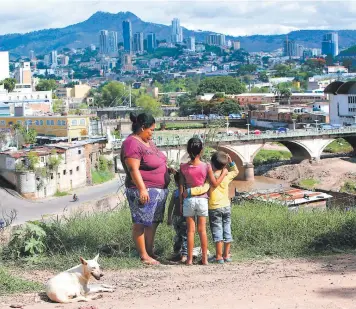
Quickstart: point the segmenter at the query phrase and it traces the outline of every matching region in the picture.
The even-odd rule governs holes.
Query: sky
[[[259,34],[283,34],[294,30],[307,29],[325,29],[329,30],[356,29],[356,1],[292,1],[288,0],[282,1],[259,1],[255,0],[243,1],[236,0],[214,1],[201,1],[145,0],[141,1],[93,0],[0,0],[1,5],[0,16],[1,23],[0,34],[21,33],[50,28],[63,27],[86,20],[97,11],[116,13],[120,11],[130,11],[145,21],[159,23],[168,25],[174,17],[180,18],[182,26],[192,30],[205,30],[237,36]]]

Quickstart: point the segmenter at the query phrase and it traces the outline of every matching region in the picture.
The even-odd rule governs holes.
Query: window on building
[[[71,124],[74,126],[78,125],[77,124],[77,120],[72,120]]]
[[[76,171],[79,171],[79,166],[77,166],[76,169]]]
[[[85,119],[80,119],[80,125],[85,125]]]
[[[43,120],[40,120],[40,125],[43,126],[44,122]]]
[[[13,125],[13,123],[14,122],[10,121],[8,123],[9,126]]]
[[[35,125],[38,126],[39,126],[39,120],[35,120]]]
[[[41,162],[44,162],[44,157],[42,155],[40,158]]]
[[[54,120],[51,120],[51,124],[53,127],[54,123]]]
[[[58,172],[57,177],[60,178],[60,173],[59,174]]]
[[[1,120],[0,123],[1,126],[5,126],[6,124],[5,120]]]
[[[22,121],[20,119],[19,121],[18,119],[17,124],[22,125]]]
[[[63,175],[66,175],[66,170],[63,170]]]
[[[64,120],[62,120],[62,126],[65,126],[66,125],[66,121]]]
[[[78,150],[78,154],[80,155],[82,153],[81,150]]]
[[[46,125],[50,126],[48,125],[50,125],[50,120],[46,120]]]
[[[73,173],[73,170],[70,170],[70,175],[74,174]]]
[[[53,179],[54,178],[54,174],[52,172],[50,175],[50,179]]]
[[[61,120],[57,120],[57,125],[60,126],[61,126],[61,122],[62,124]]]

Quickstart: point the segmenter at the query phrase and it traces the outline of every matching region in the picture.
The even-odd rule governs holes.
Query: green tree
[[[257,65],[253,64],[244,64],[246,65],[241,65],[239,68],[238,73],[239,71],[239,75],[245,75],[254,73],[257,69]]]
[[[289,66],[284,64],[277,64],[274,68],[275,71],[276,69],[276,76],[279,77],[286,77],[290,72],[291,71]]]
[[[58,99],[57,100],[53,100],[53,111],[54,113],[58,113],[62,112],[64,105],[63,106],[63,101]]]
[[[101,90],[101,97],[99,101],[99,104],[103,106],[118,106],[123,105],[123,103],[127,101],[128,95],[128,91],[125,91],[125,85],[119,82],[113,81],[105,85]]]
[[[40,80],[36,87],[36,91],[48,91],[52,90],[52,91],[56,90],[58,86],[57,85],[56,81],[52,79],[44,79]]]
[[[37,132],[34,128],[30,128],[28,129],[25,127],[19,124],[15,124],[14,123],[13,128],[16,132],[18,140],[20,140],[19,137],[22,137],[22,141],[21,146],[24,144],[32,144],[36,143],[37,139]]]
[[[239,94],[245,91],[246,90],[245,85],[235,78],[230,76],[222,77],[210,77],[205,79],[201,81],[198,87],[198,94],[209,93],[223,92],[227,94]]]
[[[13,78],[8,78],[4,79],[4,80],[0,82],[1,85],[4,85],[4,87],[8,92],[12,92],[14,90],[15,86],[15,85],[17,82],[17,80]]]
[[[144,112],[150,113],[154,116],[161,116],[163,113],[160,103],[158,102],[153,98],[147,95],[142,95],[142,96],[138,98],[136,102],[136,106],[141,108]]]
[[[260,72],[259,73],[259,79],[261,82],[265,82],[265,83],[269,82],[269,78],[266,71],[262,71]]]
[[[34,171],[36,167],[39,163],[39,157],[37,153],[33,151],[30,151],[28,154],[28,168],[30,171]]]
[[[230,114],[233,114],[240,113],[241,109],[239,104],[235,101],[231,99],[224,100],[217,108],[218,113],[222,115],[227,116]]]

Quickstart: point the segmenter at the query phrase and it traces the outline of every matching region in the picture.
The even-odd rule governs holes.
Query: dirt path
[[[112,294],[103,294],[103,298],[89,303],[97,309],[136,308],[179,309],[184,308],[204,309],[209,308],[274,309],[310,308],[317,309],[344,309],[354,308],[355,304],[356,282],[356,256],[347,255],[307,261],[303,260],[266,260],[257,262],[237,263],[222,266],[216,265],[207,267],[201,266],[188,267],[184,266],[165,266],[136,270],[125,270],[117,272],[110,272],[105,275],[103,282],[117,285],[117,291]],[[64,308],[73,309],[84,308],[90,304],[53,304],[40,299],[37,294],[30,294],[0,299],[0,308],[9,308],[9,304],[26,304],[25,309],[41,309]],[[51,274],[38,272],[32,275],[37,279],[45,281]]]

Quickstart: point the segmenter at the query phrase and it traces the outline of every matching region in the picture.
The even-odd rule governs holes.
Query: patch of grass
[[[37,282],[33,282],[22,279],[18,277],[14,276],[7,271],[4,267],[0,266],[0,296],[17,293],[24,293],[40,291],[42,288],[43,290],[43,285]]]
[[[58,189],[54,195],[56,197],[61,197],[69,195],[69,193],[64,191],[62,192],[63,191],[58,191]]]
[[[187,129],[191,129],[204,128],[204,124],[200,123],[186,122],[188,123],[167,123],[165,127],[166,130],[172,130]]]
[[[352,181],[346,181],[343,185],[340,190],[340,192],[354,194],[356,194],[356,182]]]
[[[253,165],[259,165],[273,163],[285,160],[287,160],[291,159],[292,155],[290,152],[281,150],[273,150],[261,149],[257,154],[254,159],[253,163],[255,164]]]
[[[350,250],[356,248],[356,211],[347,212],[335,209],[326,211],[289,211],[286,207],[269,203],[268,202],[246,202],[232,207],[232,232],[234,240],[232,251],[235,258],[243,259],[250,258],[260,258],[264,256],[281,257],[305,257],[320,254],[331,253],[333,249]],[[129,209],[125,207],[124,209],[110,212],[87,214],[79,213],[61,221],[55,221],[42,225],[46,232],[46,252],[29,263],[29,260],[15,260],[15,265],[44,269],[64,270],[70,265],[79,265],[79,256],[92,259],[100,250],[100,261],[104,268],[114,269],[131,267],[142,267],[131,236],[131,218]],[[170,256],[172,249],[174,232],[172,228],[162,223],[158,229],[155,244],[156,253],[163,257]],[[214,253],[214,246],[209,232],[209,250]],[[196,234],[196,245],[200,244]],[[8,260],[4,263],[13,263],[13,260]]]
[[[93,170],[92,173],[92,180],[93,184],[101,184],[111,180],[114,178],[114,174],[108,171],[99,171]]]
[[[324,150],[324,152],[329,153],[348,153],[353,151],[353,149],[351,145],[345,140],[342,138],[338,138],[328,145]]]
[[[307,189],[314,189],[319,182],[318,180],[311,178],[306,178],[308,179],[303,179],[298,182],[299,186],[300,186]]]

